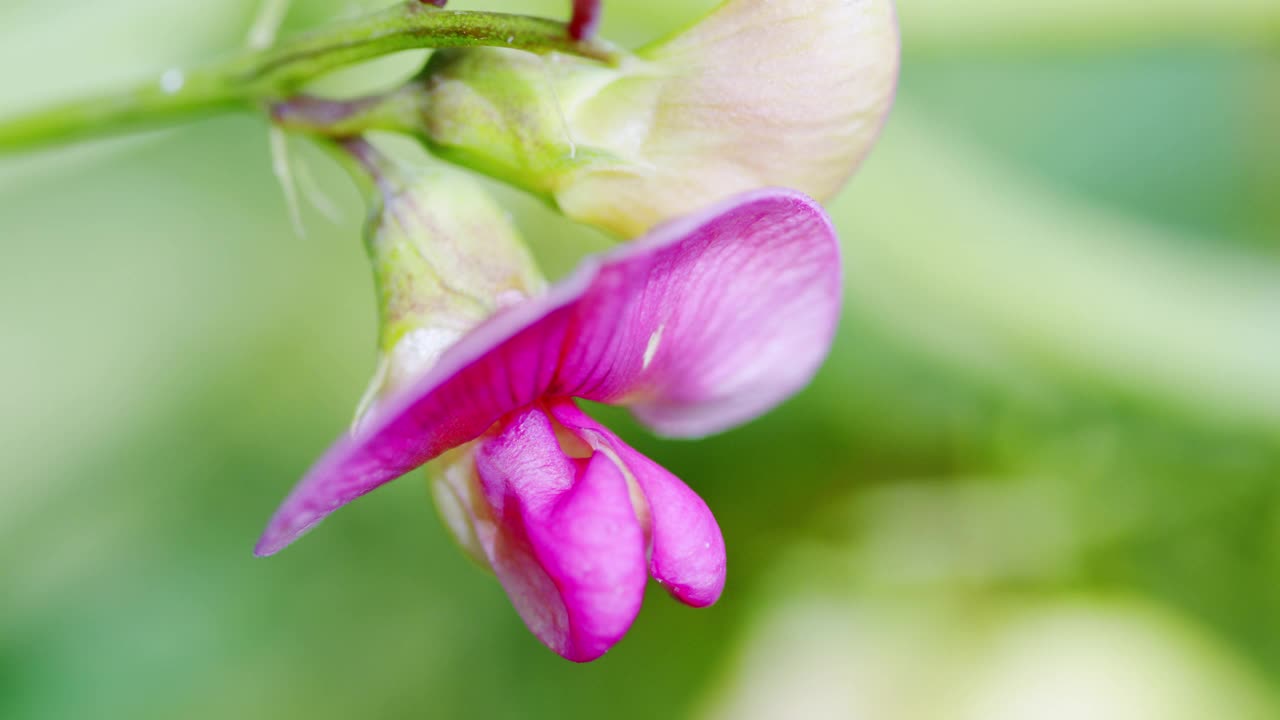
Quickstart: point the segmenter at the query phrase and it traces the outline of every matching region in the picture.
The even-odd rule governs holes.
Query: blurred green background
[[[497,583],[459,553],[434,515],[422,476],[407,477],[349,507],[279,557],[255,561],[249,550],[276,502],[346,424],[374,363],[375,315],[355,193],[325,158],[297,140],[294,155],[338,206],[336,221],[304,206],[305,237],[294,233],[270,167],[263,121],[232,116],[130,138],[0,161],[0,718],[747,718],[820,717],[880,720],[1280,718],[1280,4],[1273,0],[1043,0],[900,0],[905,65],[898,105],[880,145],[831,208],[847,249],[847,305],[836,349],[813,385],[774,413],[738,430],[697,444],[655,440],[615,411],[604,412],[613,427],[700,492],[720,518],[730,552],[725,598],[711,610],[684,609],[655,588],[630,635],[601,661],[581,667],[556,658],[526,632]],[[242,44],[254,2],[8,0],[0,6],[0,114],[196,63]],[[605,240],[502,190],[549,271],[559,276]],[[605,36],[635,45],[699,16],[712,2],[606,0]],[[375,6],[335,0],[298,0],[287,32]],[[564,17],[568,2],[523,0],[499,8]]]

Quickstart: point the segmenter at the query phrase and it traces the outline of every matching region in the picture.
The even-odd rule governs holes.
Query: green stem
[[[340,67],[408,49],[484,46],[508,47],[538,53],[563,52],[609,63],[617,62],[621,54],[605,41],[571,41],[564,24],[547,19],[498,13],[436,10],[417,0],[409,1],[366,17],[321,28],[262,51],[249,52],[203,69],[166,71],[155,81],[124,92],[71,102],[0,122],[0,153],[40,147],[171,123],[201,115],[251,108],[283,99],[309,81]]]
[[[0,121],[0,153],[52,145],[168,124],[192,117],[223,111],[252,108],[248,97],[214,71],[187,74],[177,69],[168,71],[156,82],[119,93],[74,101]]]

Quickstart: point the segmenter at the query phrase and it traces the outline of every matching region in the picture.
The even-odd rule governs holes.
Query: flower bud
[[[350,140],[343,145],[367,183],[372,211],[366,229],[366,243],[374,274],[380,320],[378,369],[357,413],[357,426],[376,409],[378,399],[413,380],[430,367],[446,348],[501,307],[541,292],[546,284],[507,215],[467,174],[439,163],[413,168],[396,164],[363,140]]]
[[[570,217],[627,237],[743,190],[772,185],[792,187],[823,200],[837,191],[872,145],[892,103],[898,72],[898,34],[891,0],[729,0],[688,30],[642,50],[615,69],[564,56],[541,57],[506,49],[474,48],[436,52],[419,82],[405,90],[416,94],[422,122],[416,130],[437,154],[545,196]]]

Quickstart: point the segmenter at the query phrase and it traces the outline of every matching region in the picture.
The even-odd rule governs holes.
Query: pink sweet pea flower
[[[822,207],[797,192],[771,189],[750,192],[656,229],[647,236],[584,262],[574,274],[545,293],[502,310],[447,349],[432,367],[387,398],[353,435],[341,438],[307,474],[273,517],[254,552],[262,557],[279,551],[343,504],[445,453],[437,496],[444,517],[467,550],[494,570],[526,625],[545,645],[570,660],[585,662],[600,656],[624,635],[638,613],[649,573],[683,603],[704,607],[717,601],[725,580],[725,550],[719,527],[705,503],[685,484],[582,412],[572,398],[629,406],[640,421],[664,436],[692,437],[717,432],[757,416],[806,385],[829,350],[840,306],[841,272],[837,239]]]

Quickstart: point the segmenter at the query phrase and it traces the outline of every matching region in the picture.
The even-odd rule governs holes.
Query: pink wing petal
[[[829,349],[840,305],[840,268],[837,238],[822,208],[801,194],[785,190],[760,190],[732,198],[697,214],[666,225],[614,251],[584,260],[575,273],[542,296],[503,311],[452,346],[416,384],[384,403],[380,416],[368,419],[358,437],[342,437],[305,476],[271,520],[254,553],[267,556],[283,548],[338,507],[454,447],[477,437],[502,416],[544,397],[579,396],[597,401],[632,404],[638,417],[660,433],[689,437],[719,431],[760,414],[807,383]]]
[[[581,41],[588,39],[594,35],[599,23],[601,11],[601,0],[574,0],[572,17],[569,26],[569,34],[572,39]]]
[[[694,607],[710,606],[718,600],[725,584],[726,556],[724,541],[716,520],[704,501],[685,484],[664,468],[628,445],[606,428],[585,414],[571,400],[553,405],[551,411],[556,420],[586,440],[594,449],[613,453],[639,485],[648,503],[652,537],[651,574],[679,600]]]
[[[553,391],[606,403],[630,405],[637,417],[660,434],[687,437],[711,434],[753,418],[806,385],[829,351],[841,305],[841,269],[838,240],[825,213],[817,203],[794,191],[763,190],[738,196],[703,213],[662,226],[623,250],[606,260],[578,305],[570,350],[566,353]]]
[[[541,410],[529,409],[506,422],[499,433],[480,442],[475,457],[477,473],[499,530],[486,549],[497,575],[526,625],[547,646],[570,661],[585,662],[599,658],[626,633],[640,609],[646,580],[644,536],[632,507],[625,478],[609,458],[599,453],[584,461],[572,461],[559,448],[550,420]]]
[[[259,557],[275,554],[336,509],[448,450],[478,437],[502,416],[537,399],[554,378],[567,324],[568,303],[580,296],[591,275],[580,273],[542,297],[504,310],[449,348],[420,381],[385,402],[377,417],[366,417],[357,435],[343,435],[317,462],[291,492],[269,522],[254,551]]]

